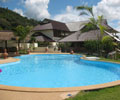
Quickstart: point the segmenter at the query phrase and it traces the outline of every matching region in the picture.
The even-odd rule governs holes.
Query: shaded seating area
[[[17,55],[17,48],[15,47],[11,47],[3,48],[5,47],[0,47],[0,57],[4,58],[3,57],[3,52],[4,54],[6,48],[8,55],[8,57],[20,56],[19,55],[18,53]]]
[[[3,57],[6,50],[6,53],[8,53],[8,57],[18,56],[19,54],[17,52],[17,47],[8,47],[8,41],[15,40],[15,37],[13,32],[8,30],[2,30],[4,31],[0,31],[0,43],[4,44],[2,45],[0,45],[0,57]]]

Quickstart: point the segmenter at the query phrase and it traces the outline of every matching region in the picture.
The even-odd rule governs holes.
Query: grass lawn
[[[93,91],[89,91],[83,92],[78,93],[75,97],[66,99],[67,100],[120,100],[120,86],[117,86],[115,87],[102,89]]]
[[[100,58],[99,61],[105,61],[109,62],[120,63],[120,60],[116,60],[103,58]]]

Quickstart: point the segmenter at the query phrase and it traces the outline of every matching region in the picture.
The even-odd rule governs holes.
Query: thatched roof
[[[98,37],[99,39],[101,32],[100,34],[100,30],[93,30],[88,32],[82,33],[79,31],[72,34],[60,40],[59,42],[83,42],[89,40],[98,40]],[[103,35],[108,35],[106,33]]]
[[[37,40],[35,41],[44,42],[53,42],[55,41],[47,37],[43,36],[38,36],[34,38]]]
[[[101,34],[100,29],[95,29],[97,30],[92,30],[87,32],[81,33],[81,31],[80,30],[64,38],[59,41],[60,42],[81,42],[89,40],[98,40],[98,38],[99,38]],[[104,19],[101,24],[105,27],[106,27],[108,33],[109,31],[111,34],[114,33],[118,33],[118,31],[117,31],[108,25],[107,20]],[[108,35],[105,31],[105,34],[103,35]]]
[[[37,41],[42,42],[46,42],[44,41],[49,42],[56,42],[54,40],[40,32],[36,32],[36,33],[32,35],[35,39]]]
[[[37,31],[46,30],[56,30],[67,31],[68,33],[69,30],[65,23],[60,22],[48,19],[45,19],[43,22],[45,23],[42,25],[38,25],[35,27],[34,27],[33,31]]]
[[[101,24],[105,27],[106,27],[107,31],[111,33],[119,33],[119,32],[110,26],[108,24],[106,19],[104,19]]]
[[[90,21],[87,20],[85,21],[72,22],[66,23],[67,26],[71,32],[75,32],[78,31],[84,27],[85,25],[86,24]]]
[[[0,40],[12,40],[10,39],[14,38],[14,33],[12,31],[6,30],[2,30],[4,31],[0,31]]]

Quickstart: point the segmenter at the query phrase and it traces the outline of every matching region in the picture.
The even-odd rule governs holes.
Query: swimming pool
[[[75,87],[92,85],[106,83],[114,81],[120,80],[120,64],[109,63],[105,62],[93,61],[89,61],[80,59],[81,56],[79,55],[51,54],[43,54],[39,55],[28,55],[17,57],[21,60],[19,62],[4,64],[0,65],[0,69],[2,69],[2,73],[0,73],[0,84],[3,85],[25,87],[44,88],[49,88],[68,87]]]

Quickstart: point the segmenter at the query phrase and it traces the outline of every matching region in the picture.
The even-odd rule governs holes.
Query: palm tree
[[[76,9],[81,11],[80,14],[81,15],[88,15],[94,17],[93,8],[92,7],[84,6],[79,6],[74,8],[76,8]]]
[[[77,7],[76,8],[76,9],[81,11],[80,14],[81,15],[85,15],[90,16],[89,21],[87,24],[85,24],[84,28],[81,29],[81,34],[80,35],[85,32],[87,32],[93,30],[100,29],[100,34],[101,32],[100,36],[98,33],[98,39],[99,41],[97,47],[98,54],[100,54],[101,56],[102,52],[101,54],[102,47],[103,46],[99,43],[102,39],[104,35],[104,32],[106,29],[107,28],[103,26],[102,23],[104,19],[103,16],[98,16],[98,17],[96,20],[94,13],[93,12],[93,8],[92,7],[84,6],[79,6]]]
[[[23,43],[27,42],[26,41],[27,36],[30,34],[30,31],[32,27],[28,26],[24,27],[20,25],[16,27],[15,31],[15,35],[17,38],[16,39],[18,42],[18,49],[20,49],[20,45],[19,45],[22,40]]]
[[[102,25],[102,23],[104,19],[104,17],[102,16],[98,16],[97,23],[98,28],[99,27],[101,34],[100,39],[101,41],[104,36],[104,31],[108,29],[106,27]]]
[[[102,24],[103,19],[104,20],[103,16],[98,16],[98,17],[96,20],[93,12],[93,8],[92,7],[84,6],[79,6],[77,7],[76,8],[76,9],[81,11],[80,14],[81,15],[86,15],[91,17],[90,19],[89,17],[89,22],[86,24],[85,24],[84,28],[81,29],[81,33],[87,32],[91,30],[93,30],[100,29],[101,35],[99,38],[101,40],[103,38],[104,32],[106,29]]]

